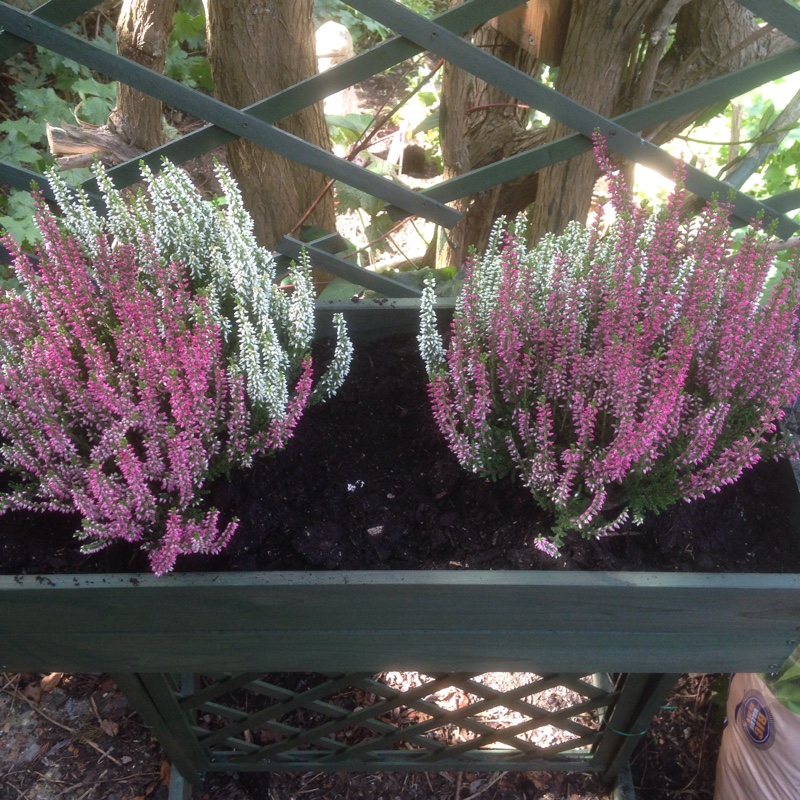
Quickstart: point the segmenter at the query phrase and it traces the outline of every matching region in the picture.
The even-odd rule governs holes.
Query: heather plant
[[[604,232],[599,220],[588,227],[572,222],[562,236],[549,236],[529,247],[521,223],[496,225],[487,252],[467,266],[464,291],[458,299],[447,349],[436,329],[433,290],[425,288],[419,345],[428,370],[433,414],[451,449],[465,468],[492,479],[516,475],[540,504],[554,514],[553,543],[540,540],[539,546],[551,552],[568,534],[601,535],[683,499],[689,501],[731,483],[763,457],[797,456],[796,446],[781,437],[777,425],[785,407],[800,393],[800,356],[797,315],[800,283],[797,261],[765,291],[772,262],[766,235],[753,226],[738,246],[732,235],[726,203],[711,203],[698,219],[683,222],[684,192],[680,179],[666,206],[656,213],[634,206],[619,175],[611,169],[600,141],[595,153],[609,178],[616,219]]]
[[[113,246],[100,236],[90,257],[77,239],[65,234],[39,198],[35,219],[42,236],[38,262],[15,250],[14,268],[21,287],[0,289],[0,455],[12,484],[0,498],[0,509],[52,510],[81,513],[83,520],[78,536],[87,552],[99,549],[118,539],[141,543],[157,575],[171,570],[178,555],[191,552],[216,553],[227,543],[237,526],[234,520],[223,526],[215,509],[202,510],[199,500],[205,482],[247,459],[249,424],[243,376],[226,369],[221,332],[210,311],[208,299],[191,292],[185,268],[177,262],[160,260],[150,240]],[[297,395],[308,394],[310,378],[304,379]]]
[[[128,196],[117,190],[100,164],[94,170],[106,206],[104,215],[97,214],[84,193],[71,191],[55,171],[48,175],[63,216],[63,225],[92,256],[109,240],[136,245],[143,240],[151,240],[161,264],[174,260],[188,266],[191,288],[207,297],[209,312],[222,331],[224,355],[244,378],[255,432],[254,449],[270,449],[283,444],[291,427],[287,423],[279,436],[281,420],[290,421],[300,396],[299,390],[311,376],[310,346],[314,336],[314,292],[307,260],[292,264],[288,277],[292,292],[277,286],[275,262],[271,253],[255,241],[252,222],[233,177],[218,163],[215,170],[224,194],[215,202],[204,200],[185,172],[166,161],[157,176],[143,164],[141,173],[148,191]],[[339,340],[327,371],[318,379],[309,399],[314,402],[334,395],[349,371],[352,349],[341,314],[334,318]]]
[[[160,177],[144,169],[149,192],[125,197],[115,190],[102,167],[95,170],[106,204],[107,216],[97,214],[85,193],[73,193],[55,173],[49,176],[63,215],[58,222],[38,197],[35,220],[43,239],[33,260],[7,241],[14,254],[15,282],[0,287],[0,450],[4,469],[15,482],[0,500],[0,512],[13,508],[80,512],[84,521],[78,536],[88,553],[119,539],[142,543],[156,575],[170,571],[181,553],[219,553],[237,528],[235,519],[223,526],[217,510],[204,508],[201,497],[210,481],[235,466],[249,466],[254,455],[283,448],[309,402],[334,394],[348,370],[352,350],[342,317],[336,319],[339,337],[330,367],[314,387],[310,352],[314,331],[314,296],[307,262],[291,265],[288,291],[276,286],[273,256],[254,242],[252,221],[228,172],[217,170],[226,195],[217,203],[205,202],[183,172],[168,164]]]

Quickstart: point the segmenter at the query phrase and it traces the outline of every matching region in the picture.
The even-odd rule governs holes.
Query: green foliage
[[[385,208],[385,202],[362,191],[346,184],[337,182],[335,185],[339,211],[363,211],[374,218]],[[396,178],[398,168],[370,152],[365,152],[364,156],[368,159],[366,169],[384,177]]]
[[[365,49],[374,44],[389,38],[393,35],[390,29],[373,19],[352,8],[340,0],[315,0],[314,9],[315,17],[318,24],[333,20],[344,25],[350,32],[357,49]],[[402,0],[402,4],[414,12],[430,18],[445,11],[447,7],[447,0]]]
[[[187,3],[185,8],[176,12],[165,64],[165,75],[186,85],[209,93],[213,92],[213,83],[210,66],[205,50],[205,18],[201,3]]]
[[[0,215],[0,226],[15,239],[17,243],[29,249],[41,240],[41,232],[35,223],[33,215],[35,205],[33,196],[28,192],[14,190],[6,197],[2,197],[2,215]]]
[[[358,49],[366,49],[373,44],[388,38],[392,34],[387,27],[353,9],[340,0],[315,0],[315,18],[319,24],[332,20],[338,22],[346,27],[352,36],[354,44]]]
[[[367,113],[351,113],[346,115],[327,114],[326,119],[333,144],[341,146],[348,149],[362,138],[365,132],[374,122],[374,116]]]
[[[116,84],[98,80],[88,67],[38,46],[35,59],[29,59],[19,54],[6,63],[6,74],[13,83],[11,87],[16,103],[17,118],[5,119],[0,125],[0,160],[25,167],[41,174],[54,163],[47,149],[46,122],[56,126],[65,122],[74,124],[75,120],[96,125],[104,124],[115,102]],[[2,200],[0,224],[24,248],[28,249],[41,238],[32,216],[32,199],[27,191],[12,190]],[[107,24],[94,43],[110,50],[114,50],[114,31]],[[88,169],[70,174],[70,183],[88,177]]]
[[[23,166],[42,174],[55,162],[47,149],[46,122],[57,126],[64,122],[74,124],[75,120],[94,125],[105,124],[116,101],[116,83],[99,79],[88,67],[39,46],[34,60],[18,54],[6,63],[6,72],[11,81],[19,118],[4,120],[0,125],[0,160]],[[200,0],[187,0],[176,13],[165,65],[165,75],[195,88],[209,92],[213,90],[210,66],[205,54],[205,18]],[[39,240],[39,232],[32,219],[32,202],[27,191],[12,190],[2,201],[0,224],[24,248],[28,249]],[[92,44],[113,52],[116,47],[115,30],[106,23]],[[72,170],[65,178],[71,185],[90,177],[90,170]],[[66,29],[78,31],[73,24]]]

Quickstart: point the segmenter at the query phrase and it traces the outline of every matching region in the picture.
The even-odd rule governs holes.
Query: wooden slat
[[[650,168],[670,179],[675,173],[677,161],[672,155],[625,127],[599,114],[540,82],[493,55],[476,48],[438,25],[419,16],[390,0],[348,0],[352,6],[490,84],[498,87],[520,100],[562,122],[588,139],[597,131],[606,139],[609,149]],[[731,191],[732,212],[747,222],[762,214],[766,225],[775,222],[778,235],[786,237],[798,229],[798,224],[784,215],[779,215],[756,200],[738,191]],[[685,165],[685,184],[690,191],[708,200],[715,195],[727,196],[730,186],[689,165]]]
[[[407,298],[421,298],[421,291],[392,279],[372,270],[368,270],[315,246],[314,243],[306,243],[285,235],[276,246],[277,252],[292,259],[299,259],[305,250],[312,266],[317,267],[358,285],[386,295],[390,297]]]
[[[309,78],[272,96],[242,109],[243,113],[251,115],[266,122],[275,122],[323,99],[419,54],[423,48],[401,37],[395,37],[318,75]],[[162,157],[176,163],[182,163],[235,139],[236,135],[214,125],[183,135],[180,140],[171,142],[140,157],[153,169],[158,171]],[[489,17],[517,5],[519,0],[469,0],[433,18],[444,27],[460,34],[486,22]],[[108,171],[119,189],[141,180],[138,160],[114,167]]]
[[[512,41],[547,64],[553,66],[560,64],[566,37],[570,14],[571,0],[531,0],[523,6],[502,14],[490,23]]]
[[[30,12],[33,15],[59,25],[64,25],[74,20],[82,13],[99,4],[98,0],[49,0]],[[28,46],[29,42],[4,31],[0,31],[0,61],[5,61]]]
[[[347,300],[316,300],[316,330],[318,338],[330,338],[335,336],[336,330],[331,319],[335,313],[343,313],[347,321],[349,331],[353,338],[362,341],[371,338],[386,338],[396,334],[418,334],[420,323],[420,300],[413,298],[392,298],[387,300],[381,299]],[[451,318],[455,304],[455,298],[437,298],[436,311],[441,321],[445,322]]]
[[[766,671],[776,668],[794,648],[800,623],[800,575],[691,575],[662,573],[482,572],[407,572],[271,573],[152,576],[0,576],[0,669],[81,671],[372,670],[407,668],[427,670],[624,671]]]
[[[321,669],[417,670],[426,671],[445,670],[464,665],[476,671],[544,671],[573,669],[580,664],[599,671],[731,672],[774,672],[793,650],[780,635],[749,632],[741,637],[748,645],[736,644],[737,634],[630,633],[622,631],[612,635],[590,631],[490,631],[394,630],[278,632],[268,629],[252,631],[176,633],[70,634],[15,634],[2,636],[3,670],[31,672],[63,671],[67,672],[190,669],[266,668],[277,671],[315,671]]]
[[[552,759],[522,757],[516,752],[503,749],[496,749],[463,754],[459,757],[435,762],[435,772],[459,772],[472,769],[482,771],[536,771],[597,773],[601,768],[593,763],[590,756],[582,753],[568,754]],[[291,761],[241,762],[236,753],[215,755],[207,768],[208,772],[246,771],[251,772],[318,772],[324,769],[323,755],[308,752]],[[335,762],[335,771],[340,772],[388,770],[396,772],[432,771],[431,763],[423,759],[423,753],[398,749],[373,753],[368,760],[344,760]]]
[[[706,107],[731,98],[800,69],[800,47],[774,56],[613,118],[614,122],[634,132],[650,128],[672,119],[685,112]],[[485,190],[494,186],[534,172],[591,150],[592,143],[582,134],[572,134],[548,144],[525,151],[443,182],[422,192],[444,203]],[[790,209],[764,201],[780,213]]]
[[[738,0],[739,4],[752,11],[755,15],[764,19],[767,23],[771,24],[796,41],[800,42],[800,11],[790,3],[785,0]]]
[[[63,31],[56,26],[0,3],[0,24],[19,37],[39,44],[163,101],[168,104],[211,122],[242,138],[250,140],[288,158],[402,208],[408,212],[425,218],[447,227],[454,225],[463,216],[452,209],[336,156],[323,149],[173,80]]]

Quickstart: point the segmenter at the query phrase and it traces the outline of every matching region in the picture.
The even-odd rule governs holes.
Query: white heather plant
[[[777,422],[800,391],[800,348],[798,344],[799,260],[765,291],[773,259],[765,236],[752,227],[736,248],[725,204],[711,204],[697,220],[682,222],[684,194],[680,180],[666,207],[656,215],[634,206],[598,140],[595,154],[610,180],[617,219],[606,233],[574,223],[560,236],[548,236],[530,248],[520,226],[497,224],[486,253],[468,265],[464,289],[458,300],[447,350],[436,329],[433,288],[425,288],[419,345],[428,370],[433,413],[453,452],[465,468],[493,479],[515,474],[555,519],[553,543],[540,540],[539,547],[552,553],[570,531],[596,536],[683,499],[689,501],[731,483],[763,457],[798,456],[796,445],[780,437]]]
[[[108,212],[102,217],[91,206],[85,194],[72,192],[54,170],[48,176],[60,208],[66,231],[77,238],[89,254],[97,251],[97,236],[108,236],[118,243],[136,244],[149,238],[162,262],[175,260],[187,266],[193,290],[207,296],[211,316],[223,331],[224,351],[244,378],[257,441],[270,448],[284,444],[290,429],[278,436],[284,441],[271,441],[266,429],[287,418],[297,396],[294,386],[301,376],[311,372],[310,349],[314,334],[314,291],[307,261],[292,265],[289,276],[292,292],[277,287],[273,254],[257,244],[253,232],[253,220],[245,208],[237,185],[227,170],[217,163],[215,171],[225,194],[216,203],[204,200],[185,171],[166,161],[158,176],[143,164],[142,173],[148,192],[127,197],[116,189],[101,165],[94,171]],[[343,317],[336,315],[337,345],[327,372],[317,381],[311,400],[323,400],[333,395],[345,380],[353,353]]]

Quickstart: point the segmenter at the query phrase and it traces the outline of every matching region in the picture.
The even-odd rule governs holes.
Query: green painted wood
[[[800,622],[800,575],[675,575],[668,573],[409,572],[268,573],[149,576],[0,576],[0,668],[21,671],[241,671],[343,671],[396,669],[459,670],[594,671],[655,672],[770,671],[783,662],[796,644]]]
[[[706,107],[742,94],[768,82],[800,70],[800,47],[788,51],[735,71],[669,97],[615,117],[613,121],[635,132],[667,122],[685,111]],[[540,146],[448,180],[422,191],[427,195],[444,202],[450,202],[461,197],[477,193],[576,156],[591,150],[591,142],[582,134],[573,134],[548,144]],[[787,209],[773,205],[774,210],[781,213]]]
[[[800,42],[800,11],[784,0],[737,0],[741,5],[750,10],[758,17],[773,25],[795,41]]]
[[[342,760],[335,763],[335,772],[374,771],[378,770],[398,772],[436,771],[444,772],[473,771],[493,772],[502,771],[534,771],[598,773],[600,768],[592,764],[590,757],[584,754],[564,754],[559,759],[530,758],[522,761],[518,755],[499,750],[468,754],[457,759],[443,759],[434,765],[424,760],[422,755],[412,751],[390,750],[376,753],[370,761],[356,760]],[[234,755],[227,759],[222,755],[215,756],[207,768],[208,772],[227,772],[231,771],[262,772],[280,771],[285,772],[320,772],[324,767],[319,758],[311,754],[291,761],[271,762],[247,762],[241,765]]]
[[[190,715],[183,712],[178,703],[173,690],[172,682],[180,677],[156,672],[141,672],[137,676],[158,710],[161,719],[169,737],[174,741],[181,755],[181,759],[174,762],[184,776],[192,782],[196,782],[196,777],[204,772],[208,761],[207,757],[192,731]]]
[[[795,189],[771,197],[764,201],[764,202],[772,207],[777,211],[784,212],[794,210],[800,207],[800,189]]]
[[[286,235],[276,246],[277,252],[292,259],[299,259],[304,249],[307,254],[312,265],[327,271],[338,277],[342,278],[363,287],[386,295],[390,297],[415,298],[422,297],[420,291],[373,271],[368,270],[315,246],[311,243],[304,243]]]
[[[348,329],[354,339],[363,341],[373,338],[386,338],[396,334],[415,334],[419,331],[420,319],[420,303],[418,299],[402,298],[391,299],[333,300],[317,300],[315,308],[316,314],[316,329],[318,338],[330,338],[335,336],[335,327],[332,322],[333,314],[343,313],[348,323]],[[455,304],[455,298],[438,298],[436,308],[440,324],[447,325],[452,317]]]
[[[157,738],[172,764],[176,766],[182,776],[191,783],[199,783],[202,778],[196,764],[186,752],[182,744],[173,734],[165,722],[159,708],[154,702],[140,675],[123,672],[112,674],[112,678],[125,695],[131,705]]]
[[[464,666],[477,671],[544,671],[573,669],[581,663],[589,670],[653,671],[662,668],[684,672],[774,671],[795,648],[784,644],[783,634],[741,632],[724,634],[647,633],[576,631],[508,630],[448,631],[435,628],[350,631],[317,630],[294,633],[266,628],[260,630],[163,633],[140,633],[10,634],[1,636],[3,667],[6,671],[44,672],[135,671],[176,669],[228,670],[241,667],[288,671],[350,670],[364,668],[374,671],[400,670],[442,671]]]
[[[602,766],[604,779],[609,782],[616,778],[645,734],[653,718],[679,679],[680,674],[654,674],[645,675],[637,674],[619,676],[620,699],[613,708],[603,732],[602,739],[594,755],[596,762]]]
[[[64,25],[74,20],[81,14],[99,4],[97,0],[49,0],[30,12],[33,15],[58,25]],[[5,61],[28,46],[29,42],[19,38],[8,32],[0,31],[0,61]]]
[[[42,175],[26,168],[13,165],[6,162],[0,161],[0,183],[4,183],[20,190],[29,191],[34,183],[48,200],[55,201],[55,197],[50,189],[49,185]]]
[[[519,100],[557,119],[589,139],[598,130],[605,138],[610,149],[669,178],[674,176],[677,160],[668,153],[620,124],[608,119],[536,80],[491,54],[478,49],[440,26],[417,15],[391,0],[350,0],[349,4],[477,77],[508,92]],[[733,191],[731,204],[736,215],[746,220],[753,219],[763,213],[766,225],[776,221],[779,236],[788,236],[800,227],[792,220],[769,209],[761,203],[738,191]],[[689,190],[707,200],[716,195],[727,196],[730,186],[687,164],[685,184]]]
[[[406,39],[398,37],[382,43],[368,51],[330,69],[324,73],[309,78],[270,97],[242,109],[243,113],[251,115],[265,122],[275,122],[323,99],[329,95],[366,79],[422,52],[422,48]],[[203,154],[236,138],[235,135],[216,126],[208,126],[183,136],[179,141],[168,143],[141,157],[152,168],[158,170],[162,157],[178,164]],[[518,5],[520,0],[470,0],[433,18],[442,26],[456,33],[462,34],[495,16]],[[140,180],[138,159],[113,167],[109,172],[117,186],[122,188]]]
[[[275,152],[400,207],[409,212],[450,228],[462,217],[459,212],[383,178],[284,131],[233,108],[202,93],[63,31],[56,26],[0,3],[0,24],[19,37],[39,44],[159,99],[168,104],[211,122],[241,137],[266,147]]]

